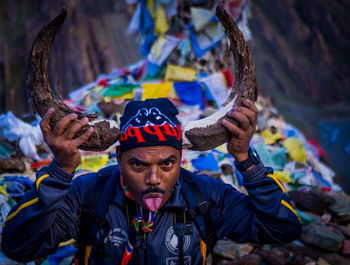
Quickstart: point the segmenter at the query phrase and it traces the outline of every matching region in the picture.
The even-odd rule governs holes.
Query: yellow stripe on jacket
[[[38,192],[39,184],[40,184],[42,180],[50,176],[47,174],[41,176],[37,179],[36,184],[36,188]]]
[[[301,221],[301,219],[300,218],[294,209],[289,203],[284,200],[282,200],[281,203],[282,204],[285,206],[294,213],[297,217],[299,221],[300,223]]]
[[[3,226],[4,226],[6,222],[10,220],[18,214],[18,212],[27,207],[36,203],[37,201],[38,203],[38,197],[35,198],[23,204],[14,212],[7,217]]]
[[[284,195],[285,191],[285,190],[283,186],[276,177],[271,174],[268,174],[267,177],[269,177],[273,179],[279,186],[282,190]]]

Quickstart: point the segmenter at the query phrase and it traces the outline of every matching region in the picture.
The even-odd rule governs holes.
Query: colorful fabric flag
[[[167,97],[168,94],[173,84],[169,82],[166,82],[162,83],[143,83],[142,86],[143,87],[142,100],[144,100],[152,98],[158,98]]]
[[[159,5],[158,9],[156,10],[156,14],[155,25],[154,34],[164,34],[168,31],[169,27],[167,22],[165,9],[164,9],[163,5]]]
[[[147,57],[147,60],[152,63],[157,65],[160,66],[164,63],[170,54],[178,44],[180,41],[180,39],[167,35],[163,35],[165,36],[160,36],[153,44],[151,48],[151,50]]]
[[[205,88],[209,90],[217,105],[217,106],[221,106],[226,100],[228,97],[230,93],[230,91],[226,88],[226,84],[222,73],[218,72],[213,74],[206,77],[200,78],[199,81],[203,84],[204,84]]]
[[[140,87],[140,85],[138,84],[113,84],[108,87],[104,88],[101,92],[101,95],[105,97],[107,96],[112,97],[117,97],[127,93],[131,91],[135,88]]]
[[[306,163],[306,153],[302,141],[297,138],[292,137],[287,139],[283,142],[283,146],[287,149],[287,151],[292,160],[297,162]]]
[[[190,82],[195,80],[196,79],[197,71],[191,68],[186,67],[182,67],[174,65],[169,64],[167,66],[165,78],[166,81],[172,81],[177,82],[175,81],[186,82]]]
[[[200,156],[199,158],[195,159],[192,160],[192,165],[198,169],[199,170],[208,170],[215,171],[219,170],[219,167],[217,162],[213,154],[214,153],[210,153],[206,156]]]
[[[199,82],[195,81],[196,82],[177,82],[173,84],[176,92],[179,97],[181,101],[188,105],[199,105],[201,109],[204,109],[204,104],[202,88],[201,84]]]

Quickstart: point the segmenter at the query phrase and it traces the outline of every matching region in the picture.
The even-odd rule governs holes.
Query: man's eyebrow
[[[136,163],[134,162],[141,163],[143,165],[148,165],[148,163],[135,157],[131,157],[133,158],[128,159],[128,163]],[[176,160],[178,158],[174,155],[170,155],[170,156],[164,159],[160,160],[159,164],[166,162],[168,162],[172,160]]]
[[[145,162],[141,160],[134,157],[133,157],[129,159],[128,162],[129,163],[138,162],[136,163],[147,164]]]
[[[174,155],[170,155],[170,156],[166,158],[161,161],[162,163],[167,162],[172,160],[176,160],[178,158]]]

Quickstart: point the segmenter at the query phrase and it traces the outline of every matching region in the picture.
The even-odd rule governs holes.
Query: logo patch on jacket
[[[179,254],[179,240],[177,236],[174,231],[174,226],[171,226],[166,233],[165,240],[165,244],[168,250],[173,254]],[[183,249],[184,253],[187,251],[190,245],[191,241],[191,236],[189,235],[185,235],[184,238]]]
[[[115,247],[120,247],[125,245],[127,240],[128,240],[128,233],[124,230],[118,227],[113,227],[115,228],[112,228],[106,237],[105,236],[104,243],[106,244],[108,243],[113,245]]]

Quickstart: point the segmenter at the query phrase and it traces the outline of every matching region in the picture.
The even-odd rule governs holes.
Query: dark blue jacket
[[[77,239],[80,222],[79,217],[82,204],[87,193],[88,187],[96,183],[96,174],[89,174],[78,177],[72,181],[72,176],[65,173],[53,161],[49,166],[42,169],[37,173],[37,179],[32,189],[26,193],[22,200],[12,209],[7,218],[3,228],[2,249],[7,256],[18,261],[27,262],[55,252],[60,243],[72,238]],[[215,202],[215,211],[214,225],[218,239],[228,237],[238,242],[267,243],[286,243],[292,241],[298,237],[301,231],[299,218],[292,207],[282,185],[271,175],[272,170],[264,167],[261,163],[243,174],[245,187],[250,196],[241,193],[218,179],[196,175],[195,180],[202,189],[206,189],[210,196]],[[168,202],[160,209],[155,221],[154,230],[148,234],[146,253],[147,264],[177,264],[178,255],[177,240],[173,237],[174,231],[174,209],[186,208],[179,180]],[[125,211],[125,196],[119,181],[117,181],[116,192],[107,212],[106,217],[110,226],[110,231],[106,234],[98,230],[97,239],[103,235],[103,247],[107,255],[101,256],[93,244],[88,264],[120,264],[128,236],[128,226]],[[203,264],[206,255],[197,227],[193,225],[193,235],[185,236],[183,248],[186,264]]]

